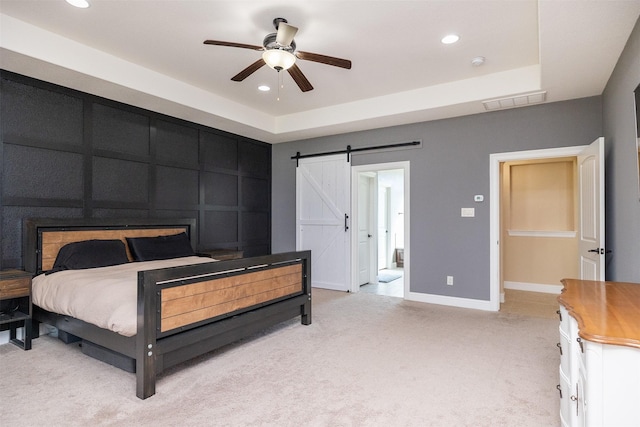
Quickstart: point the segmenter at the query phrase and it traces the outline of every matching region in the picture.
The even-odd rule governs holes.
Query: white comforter
[[[210,258],[195,256],[156,261],[134,262],[120,265],[90,269],[61,271],[47,275],[43,274],[34,277],[32,293],[33,303],[46,310],[56,313],[70,316],[126,336],[134,336],[137,331],[137,275],[139,271],[216,261]]]

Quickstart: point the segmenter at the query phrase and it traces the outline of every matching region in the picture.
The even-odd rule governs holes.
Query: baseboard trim
[[[314,282],[316,283],[312,283],[312,288],[317,288],[330,290],[339,291],[343,291],[344,293],[345,289],[339,284],[328,283],[320,282]]]
[[[560,294],[563,288],[563,285],[540,284],[534,283],[520,282],[504,281],[504,288],[507,289],[527,291],[555,294]]]
[[[474,309],[486,311],[496,311],[491,308],[490,301],[472,299],[429,294],[418,293],[414,292],[410,292],[404,295],[406,300],[449,306]]]

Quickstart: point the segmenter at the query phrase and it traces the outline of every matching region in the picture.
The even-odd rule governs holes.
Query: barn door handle
[[[347,222],[349,217],[345,212],[344,217],[344,230],[346,233],[349,228],[347,224]]]

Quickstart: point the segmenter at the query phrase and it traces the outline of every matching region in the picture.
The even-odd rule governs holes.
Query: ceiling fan
[[[310,91],[314,88],[295,63],[297,59],[306,60],[347,69],[351,69],[351,61],[344,59],[313,53],[297,51],[294,37],[299,29],[289,24],[285,18],[276,18],[272,21],[277,32],[268,34],[264,39],[262,46],[214,40],[205,40],[203,44],[234,47],[263,51],[262,57],[230,79],[234,81],[241,82],[266,64],[277,71],[287,70],[300,89],[304,92]]]

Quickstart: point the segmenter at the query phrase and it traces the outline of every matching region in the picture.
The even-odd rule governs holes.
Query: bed
[[[137,261],[131,245],[137,240],[169,238],[185,233],[193,249],[196,235],[194,219],[148,219],[112,220],[26,219],[24,223],[24,268],[34,274],[34,305],[33,310],[34,330],[37,337],[39,322],[55,326],[60,337],[66,341],[82,340],[83,352],[136,374],[136,396],[145,399],[155,394],[157,376],[168,368],[300,315],[302,325],[311,325],[311,251],[292,252],[224,261],[187,257],[166,260],[170,267],[155,268],[155,261]],[[133,269],[135,288],[130,316],[133,326],[126,327],[98,326],[99,322],[78,318],[68,313],[59,313],[38,306],[36,293],[46,293],[51,278],[62,277],[60,283],[72,282],[70,274],[97,274],[102,280],[109,275],[105,273],[122,266],[107,266],[80,271],[58,270],[57,259],[62,248],[94,241],[119,241],[124,243],[129,262],[121,267]],[[94,291],[93,299],[101,311],[107,298]]]

